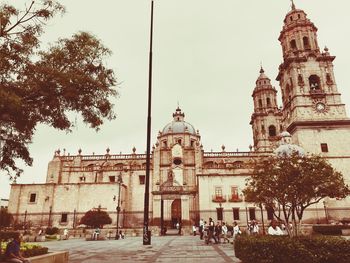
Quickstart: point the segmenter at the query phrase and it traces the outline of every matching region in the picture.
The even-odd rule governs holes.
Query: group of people
[[[208,222],[201,219],[199,222],[199,227],[200,239],[205,239],[206,244],[213,243],[214,241],[215,244],[222,243],[230,243],[228,232],[229,232],[229,228],[225,222],[219,222],[215,223],[211,217]],[[242,233],[241,232],[238,225],[235,221],[232,230],[231,229],[232,233],[233,238]],[[193,234],[196,235],[196,231],[197,231],[195,224],[193,227]]]
[[[199,229],[200,239],[204,239],[207,244],[212,243],[218,244],[219,243],[230,243],[229,237],[233,237],[231,243],[233,243],[236,237],[242,234],[239,226],[235,220],[232,227],[227,225],[225,222],[221,222],[219,221],[215,223],[211,217],[208,222],[200,218],[199,225]],[[285,235],[285,228],[283,224],[279,224],[276,220],[272,220],[266,234],[271,235]],[[252,235],[257,235],[260,233],[259,222],[253,220],[248,223],[246,230],[247,234]],[[197,228],[194,224],[192,228],[193,234],[195,237],[197,233]],[[232,232],[229,236],[228,232]]]

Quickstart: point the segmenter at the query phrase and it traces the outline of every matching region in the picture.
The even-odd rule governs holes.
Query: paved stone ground
[[[241,262],[234,255],[233,244],[206,245],[203,240],[200,240],[198,236],[167,236],[163,237],[152,237],[152,245],[148,246],[143,246],[141,237],[129,237],[123,240],[89,241],[75,239],[62,241],[41,242],[40,245],[48,247],[50,251],[69,250],[69,262],[73,263],[84,262],[82,263],[117,262],[167,262],[171,263],[176,262],[187,263],[185,262],[218,263],[228,262],[235,263]]]

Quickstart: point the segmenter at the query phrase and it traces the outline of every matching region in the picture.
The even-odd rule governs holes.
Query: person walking
[[[228,232],[228,229],[226,224],[224,223],[226,222],[223,222],[222,227],[222,231],[223,243],[225,243],[227,241],[229,244],[230,242],[227,236]]]
[[[204,223],[203,219],[200,219],[199,224],[199,229],[200,239],[203,240],[204,228]]]
[[[241,235],[241,231],[239,226],[238,225],[236,221],[234,221],[233,232],[233,239],[232,243],[234,243],[235,240],[238,235]]]
[[[213,220],[211,219],[213,218],[209,218],[208,229],[208,237],[206,241],[207,244],[209,244],[209,241],[210,243],[213,238],[215,242],[217,244],[218,242],[216,238],[214,232],[215,234],[215,225]]]
[[[193,236],[196,236],[197,229],[195,224],[193,224],[192,228]]]
[[[220,223],[218,221],[215,226],[215,238],[216,236],[217,243],[221,243],[222,228]]]

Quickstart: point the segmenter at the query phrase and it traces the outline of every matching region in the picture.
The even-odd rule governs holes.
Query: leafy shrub
[[[262,236],[258,237],[246,236],[241,236],[236,239],[234,247],[236,256],[244,262],[265,263],[348,263],[350,256],[350,241],[336,237],[324,237],[320,236],[314,237],[299,237],[291,238],[283,236]]]
[[[8,241],[6,240],[12,239],[20,233],[12,231],[11,231],[8,231],[4,232],[0,232],[0,240],[1,240]]]
[[[34,247],[21,250],[24,257],[31,257],[46,254],[48,253],[48,249],[47,247],[35,246]]]
[[[42,247],[38,245],[23,243],[25,242],[21,242],[21,246],[20,248],[21,252],[24,257],[31,257],[46,254],[48,253],[48,248],[46,247]],[[7,244],[8,243],[3,243],[2,246],[2,250],[5,251]],[[0,260],[4,260],[4,255],[2,255],[2,259],[0,255]]]
[[[315,225],[313,226],[313,230],[316,234],[317,233],[325,235],[341,235],[342,233],[342,229],[350,229],[350,226],[348,225]]]
[[[11,222],[12,224],[13,218],[12,214],[7,211],[8,210],[4,208],[0,208],[0,227],[6,227],[10,226]]]
[[[45,237],[47,241],[53,240],[57,240],[57,235],[46,235]]]
[[[99,227],[101,228],[106,224],[110,224],[112,223],[112,219],[111,219],[106,211],[102,211],[100,207],[96,210],[91,210],[87,211],[80,221],[80,224],[84,224],[90,227],[95,228]]]
[[[57,227],[53,227],[51,228],[47,228],[46,230],[46,234],[49,235],[53,235],[58,234],[59,230]]]

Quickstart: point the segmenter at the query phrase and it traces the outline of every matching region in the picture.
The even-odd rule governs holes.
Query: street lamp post
[[[24,219],[24,225],[23,226],[25,232],[26,230],[26,226],[27,222],[26,224],[27,214],[27,210],[25,210]]]
[[[154,1],[152,0],[151,5],[151,17],[150,38],[149,61],[149,68],[148,103],[147,126],[147,138],[146,161],[146,169],[145,184],[144,207],[144,211],[143,234],[143,245],[151,245],[151,235],[149,229],[149,195],[150,173],[150,152],[151,122],[151,115],[152,81],[152,59],[153,37],[153,11]]]
[[[120,198],[121,188],[121,184],[123,183],[121,175],[121,172],[118,176],[117,183],[119,184],[118,191],[117,208],[116,207],[117,213],[117,218],[116,227],[116,231],[115,240],[118,240],[119,238],[119,217],[121,209],[120,206]],[[113,199],[115,202],[115,195]]]

